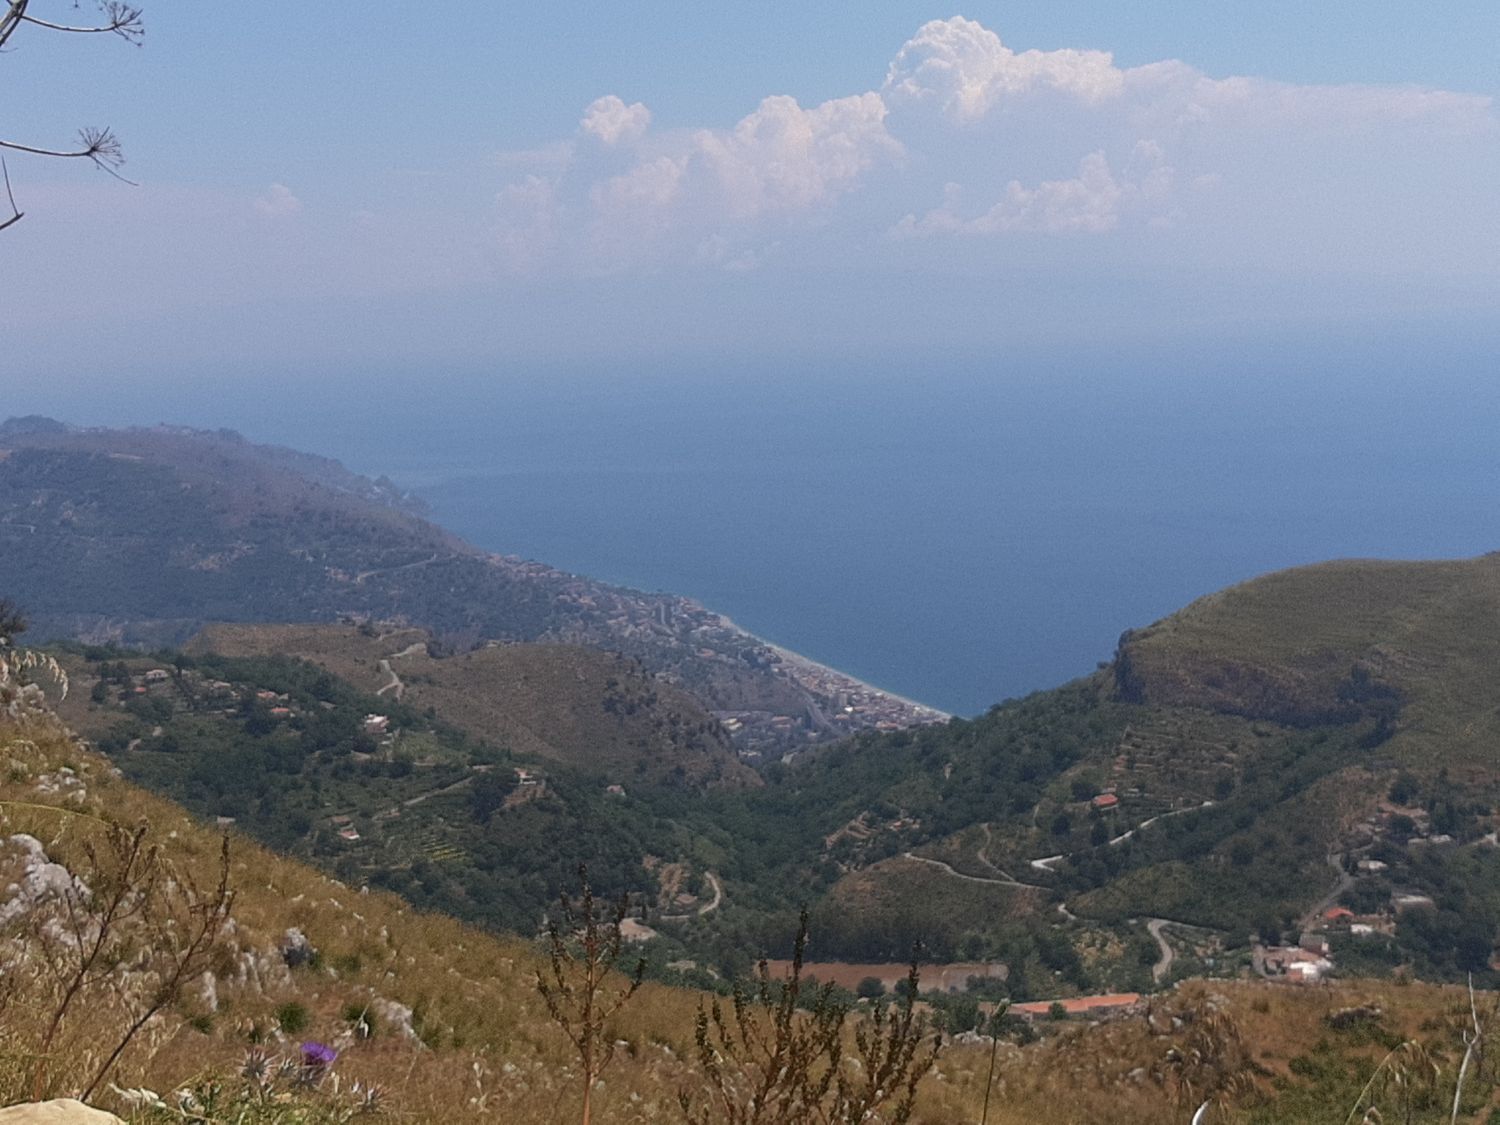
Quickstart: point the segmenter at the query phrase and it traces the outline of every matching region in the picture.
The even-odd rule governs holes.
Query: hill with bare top
[[[309,660],[363,690],[387,695],[417,709],[430,708],[476,739],[487,739],[520,755],[564,762],[624,785],[676,783],[697,787],[759,785],[760,776],[740,762],[723,727],[688,694],[647,674],[637,660],[573,645],[520,644],[495,645],[434,659],[425,631],[405,630],[382,634],[345,625],[219,625],[204,629],[186,648],[190,653],[217,652],[227,656],[291,656]]]

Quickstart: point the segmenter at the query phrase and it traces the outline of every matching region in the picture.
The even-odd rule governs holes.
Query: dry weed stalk
[[[68,696],[68,672],[53,658],[43,652],[35,652],[15,646],[15,639],[26,630],[26,617],[9,598],[0,597],[0,703],[14,702],[9,697],[28,684],[31,672],[45,672],[62,690],[63,700]],[[5,29],[5,18],[0,17],[0,35]],[[5,45],[5,39],[0,36],[0,46]]]
[[[1236,1020],[1227,1013],[1205,1003],[1182,1013],[1191,1027],[1183,1039],[1169,1048],[1155,1069],[1156,1081],[1168,1090],[1177,1105],[1199,1105],[1194,1121],[1205,1119],[1211,1106],[1224,1108],[1254,1092],[1258,1068]]]
[[[582,1071],[583,1091],[581,1125],[591,1125],[593,1084],[614,1057],[615,1041],[606,1034],[606,1024],[639,989],[646,964],[643,958],[621,984],[612,980],[623,946],[622,928],[629,902],[623,895],[608,915],[601,917],[588,880],[586,866],[579,865],[580,896],[576,905],[565,892],[560,895],[560,913],[547,921],[549,964],[547,972],[537,970],[536,986],[553,1021],[557,1023],[577,1051]]]
[[[806,987],[802,975],[808,931],[807,913],[801,914],[789,978],[773,980],[767,961],[761,961],[752,985],[735,984],[728,1013],[717,999],[697,1014],[695,1035],[698,1060],[708,1092],[702,1105],[689,1090],[679,1092],[679,1106],[690,1125],[725,1122],[729,1125],[836,1125],[874,1121],[889,1104],[889,1122],[901,1125],[910,1119],[918,1085],[935,1063],[940,1041],[914,1013],[920,975],[914,958],[908,974],[905,994],[891,1011],[878,1007],[854,1029],[855,1055],[846,1058],[845,1024],[850,1012],[833,996],[833,984],[817,986],[805,1011],[800,1005]]]
[[[81,870],[50,904],[39,903],[16,938],[22,964],[30,967],[29,979],[15,973],[11,982],[19,987],[28,982],[42,994],[32,1005],[42,1013],[32,1050],[28,1087],[34,1101],[47,1097],[54,1085],[54,1061],[61,1056],[65,1034],[71,1026],[86,1027],[87,1041],[96,1048],[76,1075],[84,1100],[97,1092],[121,1057],[155,1016],[181,997],[185,985],[210,967],[216,942],[235,900],[229,885],[229,850],[227,836],[222,842],[215,885],[201,889],[190,874],[164,858],[158,846],[148,841],[149,827],[144,822],[132,830],[107,822],[98,838],[83,843]]]
[[[1462,1034],[1465,1050],[1457,1077],[1450,1121],[1450,1125],[1456,1125],[1460,1109],[1463,1091],[1471,1064],[1478,1054],[1482,1067],[1484,1029],[1479,1014],[1473,983],[1473,974],[1469,972],[1467,981],[1469,1007],[1472,1023],[1472,1032],[1465,1030]]]
[[[1411,1125],[1418,1108],[1432,1097],[1441,1074],[1441,1068],[1426,1046],[1415,1040],[1406,1040],[1390,1050],[1377,1067],[1361,1091],[1346,1119],[1345,1125],[1350,1125],[1364,1106],[1361,1122],[1383,1122],[1384,1118],[1372,1099],[1369,1105],[1364,1104],[1377,1089],[1394,1096],[1406,1125]]]
[[[27,685],[33,673],[40,672],[52,679],[60,688],[60,698],[66,698],[69,688],[69,679],[65,669],[51,655],[26,649],[18,649],[5,645],[0,645],[0,698]]]

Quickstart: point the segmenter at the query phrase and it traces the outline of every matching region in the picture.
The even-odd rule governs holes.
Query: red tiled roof
[[[1128,1006],[1141,1001],[1141,995],[1137,993],[1121,993],[1119,994],[1105,994],[1048,1001],[1029,1002],[1012,1005],[1011,1010],[1021,1014],[1046,1015],[1054,1003],[1059,1003],[1069,1015],[1073,1015]]]

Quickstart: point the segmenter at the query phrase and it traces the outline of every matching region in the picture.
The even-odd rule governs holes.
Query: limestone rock
[[[288,968],[296,968],[311,962],[316,954],[316,950],[300,928],[292,927],[286,931],[280,944],[280,951],[283,959]]]
[[[4,839],[3,845],[19,862],[19,877],[3,888],[4,903],[0,903],[0,927],[7,926],[24,917],[41,904],[58,900],[70,892],[82,890],[66,868],[49,860],[41,843],[31,835],[17,834]]]
[[[370,1012],[375,1017],[376,1027],[384,1031],[409,1039],[417,1038],[413,1025],[413,1009],[394,1001],[379,996],[370,1001]]]
[[[43,1102],[20,1104],[0,1109],[0,1125],[124,1125],[122,1119],[110,1113],[92,1108],[77,1100],[68,1098]]]

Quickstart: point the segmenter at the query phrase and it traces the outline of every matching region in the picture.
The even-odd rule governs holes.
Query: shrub
[[[275,1014],[278,1025],[283,1032],[290,1035],[295,1035],[304,1031],[310,1022],[308,1012],[304,1005],[296,1001],[289,1001],[279,1006],[276,1010]]]

